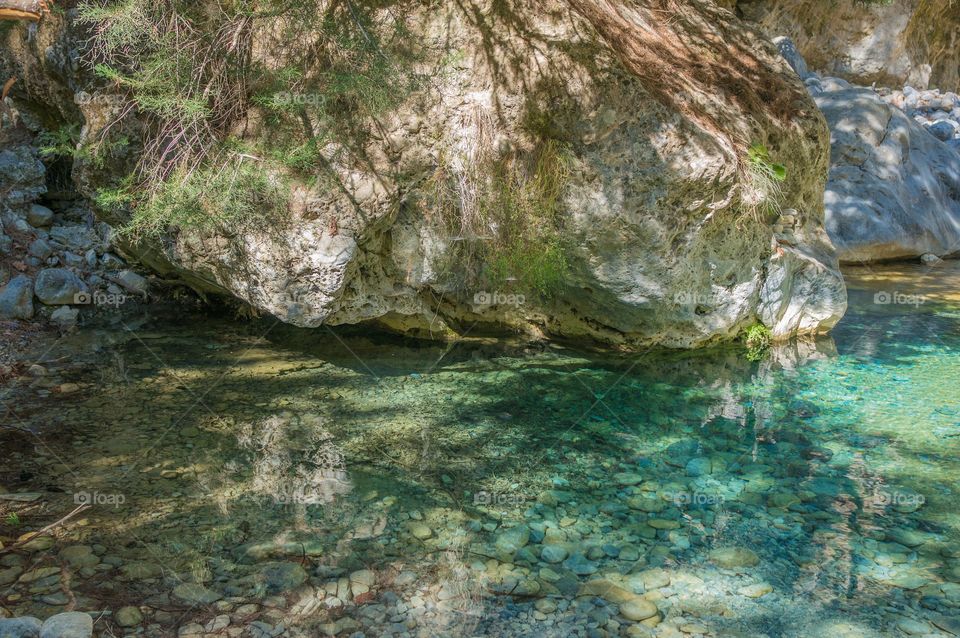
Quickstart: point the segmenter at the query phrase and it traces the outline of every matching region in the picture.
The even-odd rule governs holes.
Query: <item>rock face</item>
[[[771,45],[708,1],[683,3],[683,20],[666,20],[653,2],[626,4],[604,0],[580,0],[548,11],[518,5],[509,13],[523,28],[502,28],[500,11],[465,12],[454,2],[437,11],[408,8],[410,22],[424,46],[419,71],[433,80],[368,127],[362,162],[349,161],[349,145],[334,140],[329,162],[337,186],[307,191],[307,205],[281,227],[220,234],[177,233],[162,244],[138,249],[142,261],[162,273],[177,274],[198,289],[230,294],[287,322],[304,327],[370,322],[413,335],[442,337],[488,329],[517,331],[631,348],[657,344],[683,348],[735,336],[746,326],[762,320],[777,338],[829,330],[845,312],[846,295],[833,247],[823,228],[822,193],[828,162],[827,128],[811,100]],[[556,224],[565,267],[561,281],[547,294],[512,286],[517,272],[509,272],[498,289],[474,280],[462,247],[484,239],[452,232],[424,194],[435,176],[444,175],[457,193],[453,207],[462,221],[475,209],[470,193],[493,179],[493,172],[473,177],[472,167],[533,160],[548,145],[563,148],[565,165]],[[763,144],[772,158],[788,165],[781,197],[757,178],[746,149]],[[111,121],[100,100],[83,100],[86,136],[94,136]],[[35,67],[36,47],[23,40],[9,48],[7,67]],[[91,196],[99,178],[77,164],[73,175]],[[776,235],[777,211],[793,210],[789,238]],[[29,100],[40,103],[60,90],[28,83]],[[444,63],[452,50],[463,53],[455,63]],[[48,43],[57,39],[44,32],[37,41]],[[492,43],[484,34],[501,33]]]
[[[34,286],[29,277],[23,275],[19,275],[6,284],[0,291],[0,319],[29,319],[33,316],[34,310],[33,302]]]
[[[787,35],[794,41],[812,69],[863,85],[877,84],[891,86],[911,85],[918,88],[938,87],[942,90],[960,91],[960,57],[956,54],[960,45],[960,3],[937,0],[895,0],[869,3],[856,0],[740,0],[730,3],[744,18],[754,21],[771,35]]]
[[[810,75],[805,82],[831,128],[831,167],[825,195],[826,227],[842,262],[854,263],[913,258],[928,254],[944,257],[960,252],[960,153],[898,108],[889,104],[873,90],[854,86],[842,79]]]

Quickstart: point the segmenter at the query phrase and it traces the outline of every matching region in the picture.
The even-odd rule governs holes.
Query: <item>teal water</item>
[[[472,340],[439,346],[343,330],[298,331],[269,321],[240,325],[213,318],[166,320],[117,317],[113,329],[88,330],[50,345],[40,358],[50,374],[17,382],[5,401],[13,431],[4,432],[0,491],[42,494],[29,504],[0,501],[21,522],[0,524],[4,544],[87,503],[91,504],[56,530],[54,541],[3,555],[0,565],[0,603],[10,614],[47,616],[68,607],[97,612],[97,629],[107,635],[229,635],[228,630],[279,635],[542,636],[843,636],[960,635],[960,524],[956,504],[960,463],[960,305],[960,268],[950,265],[850,272],[850,311],[830,337],[775,347],[762,361],[748,361],[739,345],[686,353],[588,354],[557,346]],[[124,605],[140,606],[141,622],[122,629],[114,612]],[[22,575],[65,564],[71,576],[66,600],[61,573]]]

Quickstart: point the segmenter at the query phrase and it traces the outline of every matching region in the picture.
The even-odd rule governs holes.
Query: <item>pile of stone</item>
[[[0,260],[0,320],[47,318],[66,331],[76,325],[80,307],[93,305],[119,307],[129,300],[144,299],[147,289],[147,280],[127,268],[123,260],[112,252],[111,229],[107,224],[95,222],[92,213],[79,201],[49,199],[50,208],[35,202],[46,193],[45,168],[33,146],[21,144],[0,151]]]
[[[903,90],[875,89],[881,98],[888,103],[904,111],[907,115],[927,129],[933,136],[960,151],[960,96],[952,92],[941,93],[939,89],[934,89],[921,91],[906,85]]]

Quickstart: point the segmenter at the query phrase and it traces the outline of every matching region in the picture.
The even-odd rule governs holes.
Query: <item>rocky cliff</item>
[[[960,250],[960,129],[956,115],[960,113],[960,99],[953,93],[881,91],[855,86],[840,78],[822,77],[812,72],[789,39],[778,37],[777,42],[784,56],[805,83],[826,118],[831,130],[831,166],[825,194],[826,226],[843,262],[852,263],[955,256]]]
[[[633,348],[649,344],[687,347],[734,336],[747,326],[761,321],[779,338],[828,330],[845,311],[845,291],[833,247],[824,231],[822,198],[830,148],[827,126],[801,83],[763,38],[711,3],[577,1],[567,4],[407,4],[372,9],[370,25],[397,23],[417,49],[408,66],[416,85],[368,113],[358,113],[314,146],[312,180],[268,161],[265,150],[237,153],[228,173],[250,180],[267,176],[284,185],[285,218],[238,227],[181,225],[158,237],[125,240],[127,251],[162,273],[180,275],[200,290],[233,294],[253,307],[300,326],[371,322],[410,334],[437,337],[504,329]],[[30,126],[51,128],[77,117],[83,125],[79,148],[118,129],[136,140],[123,155],[95,162],[80,152],[74,159],[73,179],[93,200],[143,153],[150,121],[121,87],[97,80],[78,63],[87,55],[73,12],[45,19],[34,34],[19,28],[5,32],[4,71],[22,78],[12,96]],[[230,123],[230,133],[243,143],[273,141],[306,127],[315,143],[317,129],[310,107],[324,99],[291,78],[267,97],[288,107],[295,124],[273,129],[262,99],[249,101]],[[254,21],[234,43],[261,66],[275,64],[287,50],[271,38],[277,25]],[[100,217],[121,226],[135,210],[99,208]],[[300,69],[328,79],[333,75],[305,58]]]
[[[960,91],[960,3],[940,0],[897,0],[883,1],[839,0],[828,2],[821,0],[732,0],[726,3],[744,18],[757,24],[772,36],[780,35],[792,38],[812,69],[862,85],[901,86],[908,84],[920,89],[935,87],[945,91]]]

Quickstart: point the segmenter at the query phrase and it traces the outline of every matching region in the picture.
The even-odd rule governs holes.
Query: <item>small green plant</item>
[[[772,161],[768,149],[762,144],[754,144],[748,149],[747,169],[744,179],[744,187],[740,200],[757,219],[764,213],[780,214],[783,198],[783,184],[787,177],[787,169],[785,165]]]
[[[17,513],[13,512],[6,515],[4,520],[6,525],[13,527],[18,527],[21,525],[21,521]]]
[[[747,328],[743,336],[743,340],[747,349],[746,358],[751,361],[757,361],[765,357],[772,343],[772,335],[770,329],[760,323],[756,323]]]
[[[37,136],[37,144],[40,154],[45,159],[56,159],[64,157],[74,157],[79,153],[80,127],[76,124],[67,124],[53,131],[44,131]]]
[[[768,149],[763,144],[754,144],[748,151],[748,159],[752,169],[765,174],[772,180],[776,182],[781,182],[785,181],[787,174],[787,168],[782,164],[774,163],[770,158]]]
[[[128,185],[99,191],[96,200],[99,205],[133,208],[131,220],[118,230],[119,234],[134,237],[159,237],[171,230],[185,231],[234,233],[249,229],[269,227],[271,222],[282,222],[287,203],[287,192],[285,184],[261,165],[263,161],[243,154],[225,153],[219,161],[210,163],[192,172],[178,172],[158,190],[148,195],[134,190]]]

